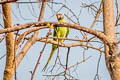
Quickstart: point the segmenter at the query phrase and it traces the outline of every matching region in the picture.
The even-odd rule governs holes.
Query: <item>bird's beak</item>
[[[58,14],[57,17],[58,20],[60,20],[64,17],[63,16]]]
[[[60,19],[62,17],[59,15],[57,15],[57,18]]]

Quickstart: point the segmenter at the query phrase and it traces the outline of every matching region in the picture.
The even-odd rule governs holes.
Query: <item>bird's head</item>
[[[60,20],[64,18],[63,14],[61,13],[57,13],[59,14],[56,14],[58,20]]]

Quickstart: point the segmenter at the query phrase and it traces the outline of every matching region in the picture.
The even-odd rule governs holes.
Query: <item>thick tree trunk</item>
[[[12,80],[13,74],[13,70],[14,56],[14,32],[13,32],[6,34],[6,64],[4,72],[4,80]],[[2,7],[4,18],[4,27],[7,28],[13,27],[11,13],[10,3],[6,3],[2,5]]]
[[[108,37],[110,40],[109,46],[108,44],[105,44],[105,54],[106,64],[110,74],[112,80],[120,80],[120,61],[118,49],[118,45],[115,43],[116,39],[115,31],[114,20],[114,11],[113,0],[103,0],[103,11],[104,25],[104,32],[107,37],[108,35]]]

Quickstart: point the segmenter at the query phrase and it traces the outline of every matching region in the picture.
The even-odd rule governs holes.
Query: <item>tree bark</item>
[[[12,80],[13,74],[13,70],[14,56],[14,32],[9,32],[11,33],[7,33],[6,36],[6,63],[4,73],[4,80]],[[11,14],[11,10],[10,3],[4,3],[6,4],[2,4],[2,8],[4,17],[3,16],[4,20],[4,26],[5,28],[9,28],[13,27]]]
[[[105,35],[109,38],[110,42],[109,45],[105,44],[105,56],[106,64],[112,80],[120,80],[120,61],[118,49],[118,45],[115,43],[116,41],[115,27],[114,24],[114,11],[113,0],[103,0],[103,12],[104,26],[104,31]]]

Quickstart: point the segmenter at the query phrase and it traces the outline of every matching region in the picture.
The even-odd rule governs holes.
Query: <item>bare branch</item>
[[[23,33],[17,38],[16,43],[16,47],[15,47],[17,51],[18,47],[18,46],[22,39],[24,39],[26,35],[30,34],[31,32],[38,31],[38,30],[43,28],[40,27],[36,27],[34,28],[29,30]]]
[[[47,25],[45,24],[49,24],[55,26],[64,26],[72,28],[77,30],[81,30],[81,31],[89,33],[96,36],[100,39],[105,43],[109,43],[112,41],[108,39],[107,36],[106,36],[102,33],[100,31],[94,30],[90,28],[85,27],[77,24],[66,23],[54,22],[32,22],[34,23],[30,23],[18,26],[14,28],[1,29],[0,31],[0,35],[2,33],[16,31],[17,30],[24,29],[30,27],[34,27],[34,26],[38,27],[38,26],[45,28],[43,27]],[[44,26],[42,26],[42,25],[43,25]]]
[[[36,41],[37,36],[39,32],[37,31],[35,31],[31,38],[30,38],[22,49],[20,53],[17,55],[16,60],[16,66],[17,68],[20,63],[22,59],[23,59],[27,52]],[[41,22],[44,15],[45,9],[45,7],[47,3],[46,1],[44,2],[43,0],[42,5],[40,13],[40,16],[38,20],[39,21]],[[38,25],[33,25],[36,26]]]
[[[57,41],[49,40],[48,39],[47,43],[55,44],[60,46],[63,47],[71,47],[82,46],[94,49],[99,51],[103,53],[104,53],[104,51],[98,48],[87,45],[79,43],[75,43],[69,44],[59,43],[59,45]],[[47,40],[45,39],[37,38],[37,41],[44,42]]]
[[[31,76],[31,80],[33,80],[35,73],[39,64],[40,64],[40,60],[44,50],[47,44],[48,38],[48,36],[51,34],[48,34],[52,32],[51,31],[50,29],[46,36],[47,38],[43,47],[43,48],[40,52],[40,54],[36,64],[33,72]]]
[[[34,26],[38,26],[38,24],[34,23],[29,23],[27,24],[19,25],[12,28],[2,29],[0,29],[0,34],[12,32],[24,29],[29,28]],[[42,27],[45,28],[45,26],[41,26],[42,29]]]
[[[16,2],[18,0],[2,0],[4,1],[0,1],[0,4],[11,3],[12,2]]]

